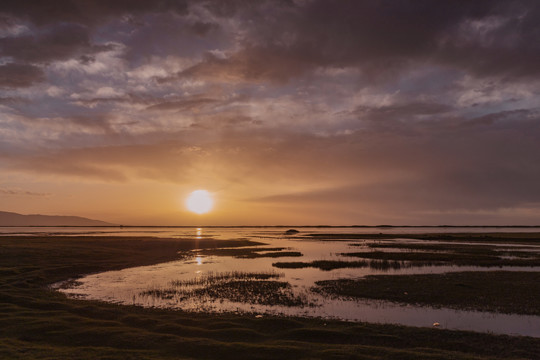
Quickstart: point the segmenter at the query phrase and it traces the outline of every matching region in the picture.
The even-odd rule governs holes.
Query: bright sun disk
[[[195,190],[187,197],[186,201],[186,205],[188,209],[192,212],[199,214],[203,214],[208,212],[212,209],[213,205],[213,200],[209,192],[205,190]]]

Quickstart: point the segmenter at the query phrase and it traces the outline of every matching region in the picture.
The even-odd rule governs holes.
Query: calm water
[[[485,228],[376,228],[297,228],[301,232],[296,236],[285,236],[282,228],[52,228],[0,228],[0,233],[21,235],[34,234],[149,236],[186,238],[249,239],[265,243],[264,248],[282,248],[286,251],[300,252],[302,257],[290,257],[241,259],[228,256],[207,256],[195,251],[182,260],[154,265],[88,275],[59,290],[72,297],[151,307],[176,308],[191,311],[232,312],[247,312],[260,316],[264,314],[306,316],[430,327],[437,321],[442,328],[525,335],[540,337],[540,317],[500,314],[403,305],[383,301],[361,300],[339,300],[320,295],[311,291],[316,281],[346,278],[358,278],[366,275],[389,274],[424,274],[457,271],[515,270],[540,271],[538,267],[503,267],[491,268],[447,266],[416,267],[386,270],[367,268],[354,268],[325,271],[314,268],[292,269],[281,269],[271,266],[276,262],[308,262],[316,260],[360,260],[339,255],[344,252],[371,251],[368,244],[415,242],[415,239],[394,239],[389,241],[367,240],[322,241],[303,238],[304,234],[323,233],[391,233],[490,232]],[[166,296],[149,295],[148,291],[187,290],[199,289],[203,286],[196,281],[212,275],[234,272],[264,273],[279,276],[278,281],[288,282],[291,286],[291,294],[308,301],[309,306],[257,305],[249,302],[234,302],[213,297],[199,296],[187,296],[173,292]],[[535,253],[540,252],[540,245],[521,245],[509,244],[500,247]],[[540,232],[538,228],[503,229],[497,228],[491,232],[520,231]],[[174,282],[193,282],[191,286],[175,287]]]
[[[101,236],[108,235],[123,236],[181,237],[192,236],[197,232],[197,227],[80,227],[0,227],[0,236],[5,235],[78,235]],[[461,233],[534,232],[540,232],[540,227],[389,227],[307,227],[293,227],[305,233],[313,234],[318,233],[339,233],[372,234],[376,233],[391,234],[414,234],[437,233]],[[205,227],[204,232],[205,236],[210,236],[218,238],[230,238],[235,235],[242,235],[250,236],[254,234],[266,234],[270,235],[281,234],[290,227]]]

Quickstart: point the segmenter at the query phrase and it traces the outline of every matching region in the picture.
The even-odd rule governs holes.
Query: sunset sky
[[[540,1],[426,1],[290,0],[277,1],[71,0],[38,1],[2,0],[0,4],[0,211],[83,216],[120,224],[143,225],[406,224],[410,225],[467,224],[540,224]],[[203,215],[189,213],[183,201],[196,189],[208,190],[215,200],[213,211]]]

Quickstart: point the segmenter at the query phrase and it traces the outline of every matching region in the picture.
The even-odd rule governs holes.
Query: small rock
[[[299,231],[295,229],[290,229],[286,231],[285,230],[285,235],[293,235],[299,233]]]

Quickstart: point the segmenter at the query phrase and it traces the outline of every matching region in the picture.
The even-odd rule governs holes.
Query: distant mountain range
[[[75,216],[55,216],[34,214],[26,215],[10,212],[6,212],[0,211],[0,226],[112,226],[116,225],[102,221]]]

